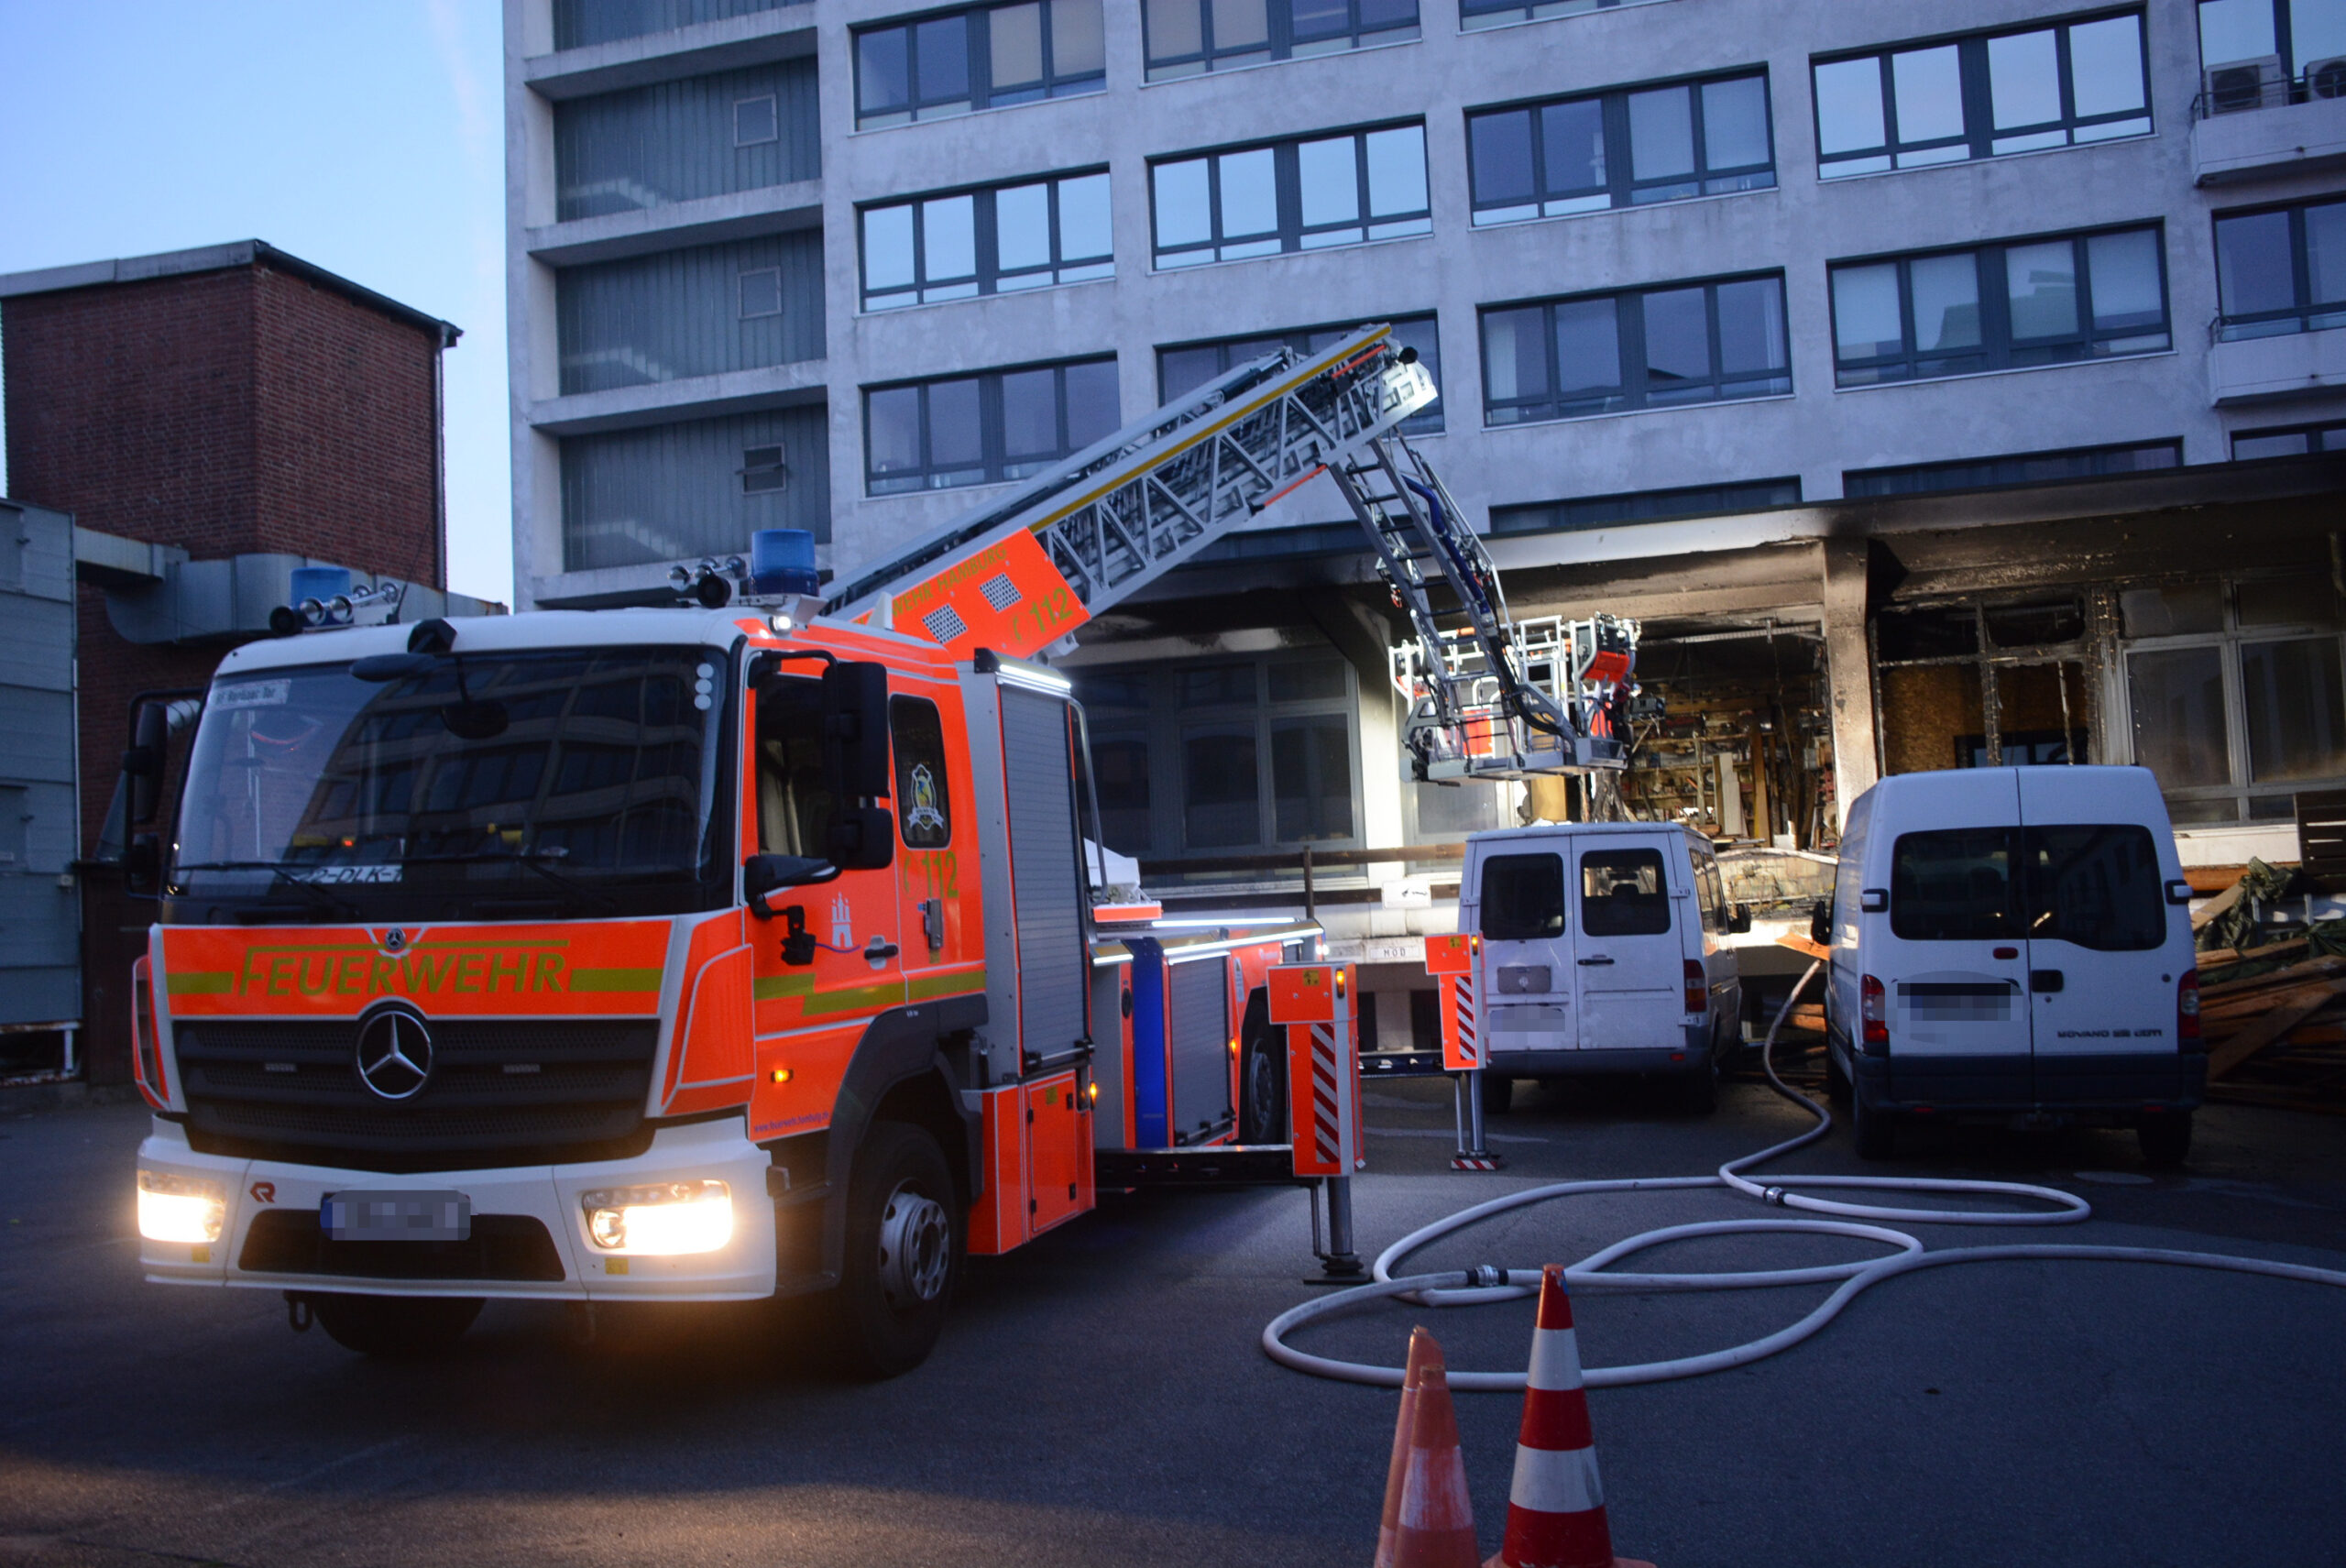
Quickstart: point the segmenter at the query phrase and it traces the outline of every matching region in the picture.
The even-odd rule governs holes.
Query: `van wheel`
[[[943,1154],[926,1130],[904,1123],[874,1122],[855,1157],[847,1201],[844,1277],[832,1300],[832,1339],[846,1372],[871,1381],[895,1376],[921,1365],[937,1343],[963,1264],[965,1241],[963,1216]]]
[[[1894,1124],[1890,1113],[1869,1106],[1862,1094],[1853,1092],[1850,1097],[1852,1130],[1858,1157],[1872,1160],[1887,1159],[1893,1155],[1895,1143]]]
[[[1483,1113],[1487,1117],[1506,1113],[1511,1109],[1515,1080],[1486,1067],[1481,1070],[1479,1092]]]
[[[2189,1111],[2146,1113],[2138,1125],[2138,1139],[2145,1163],[2154,1168],[2170,1168],[2181,1166],[2187,1157],[2192,1138],[2193,1114]]]
[[[322,1293],[308,1298],[316,1320],[337,1343],[351,1351],[382,1359],[414,1359],[443,1353],[457,1343],[481,1311],[485,1301],[477,1298],[421,1298]]]

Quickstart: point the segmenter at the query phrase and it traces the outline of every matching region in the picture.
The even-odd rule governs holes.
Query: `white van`
[[[2188,899],[2167,815],[2153,774],[2137,767],[2052,765],[1897,774],[1880,782],[1849,806],[1830,916],[1829,1074],[1836,1093],[1854,1092],[1852,1118],[1860,1156],[1887,1157],[1899,1119],[1989,1120],[2023,1127],[2079,1124],[2136,1127],[2147,1160],[2172,1165],[2185,1157],[2206,1074]]]
[[[1462,882],[1460,930],[1481,937],[1474,961],[1474,995],[1489,1055],[1484,1080],[1485,1109],[1505,1110],[1515,1079],[1598,1073],[1665,1074],[1680,1080],[1688,1103],[1704,1111],[1715,1104],[1720,1058],[1740,1044],[1740,989],[1734,954],[1722,939],[1732,928],[1748,928],[1749,916],[1729,908],[1710,840],[1683,826],[1631,823],[1572,823],[1478,833],[1468,839]]]

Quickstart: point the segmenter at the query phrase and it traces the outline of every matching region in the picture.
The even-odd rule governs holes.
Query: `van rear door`
[[[1691,917],[1693,898],[1673,899],[1663,840],[1650,832],[1643,835],[1596,835],[1580,839],[1573,879],[1580,927],[1574,965],[1579,973],[1581,1049],[1684,1047],[1684,952],[1674,927],[1682,903]]]
[[[1576,1044],[1573,1005],[1575,977],[1566,924],[1565,860],[1559,850],[1569,848],[1570,839],[1553,836],[1506,841],[1506,850],[1485,855],[1477,868],[1475,920],[1482,938],[1476,989],[1484,1005],[1492,1068],[1505,1074],[1509,1053],[1572,1049]]]
[[[1902,1103],[2030,1102],[2033,1099],[2030,1017],[2024,992],[2027,962],[2014,874],[2020,833],[2015,770],[1966,771],[1902,776],[1875,806],[1873,866],[1888,870],[1888,914],[1863,916],[1868,927],[1859,947],[1859,969],[1883,987],[1888,1016],[1891,1099]]]
[[[2037,1099],[2052,1104],[2106,1100],[2160,1100],[2174,1094],[2178,971],[2189,968],[2187,922],[2165,902],[2164,883],[2181,874],[2165,828],[2164,810],[2149,775],[2132,769],[2046,766],[2020,770],[2019,782],[2028,898],[2030,996]]]

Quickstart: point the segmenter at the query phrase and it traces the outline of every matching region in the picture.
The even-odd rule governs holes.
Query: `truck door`
[[[1600,836],[1580,840],[1575,873],[1580,936],[1573,963],[1579,975],[1580,1041],[1583,1049],[1683,1047],[1683,955],[1675,920],[1693,917],[1692,889],[1672,889],[1662,846],[1650,838]]]
[[[966,749],[948,748],[946,735],[962,730],[958,686],[941,684],[893,694],[889,705],[894,811],[899,841],[896,869],[907,1002],[915,1006],[983,992],[982,915],[973,847],[966,831],[972,805]]]
[[[1507,1074],[1510,1053],[1572,1049],[1577,1046],[1573,1003],[1575,977],[1567,927],[1562,838],[1528,839],[1521,849],[1485,856],[1477,870],[1475,926],[1483,938],[1474,982],[1484,1010],[1492,1071]]]
[[[2017,884],[2018,793],[2012,770],[1978,770],[1905,778],[1891,808],[1877,807],[1870,831],[1890,836],[1888,916],[1869,916],[1858,967],[1883,988],[1889,1039],[1891,1097],[1900,1102],[2030,1102],[2030,1018],[2024,992],[2027,964]]]
[[[2036,1097],[2043,1102],[2156,1098],[2173,1092],[2177,967],[2191,960],[2168,950],[2170,916],[2157,847],[2150,829],[2132,817],[2109,772],[2045,765],[2019,770],[2028,933],[2028,987]]]

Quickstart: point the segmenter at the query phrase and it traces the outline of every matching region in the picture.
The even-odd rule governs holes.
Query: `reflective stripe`
[[[1573,1328],[1556,1329],[1536,1329],[1528,1374],[1528,1387],[1532,1390],[1565,1392],[1583,1388],[1582,1370]]]
[[[1580,1513],[1603,1507],[1603,1491],[1594,1448],[1552,1452],[1518,1446],[1509,1499],[1511,1506],[1540,1513]]]

